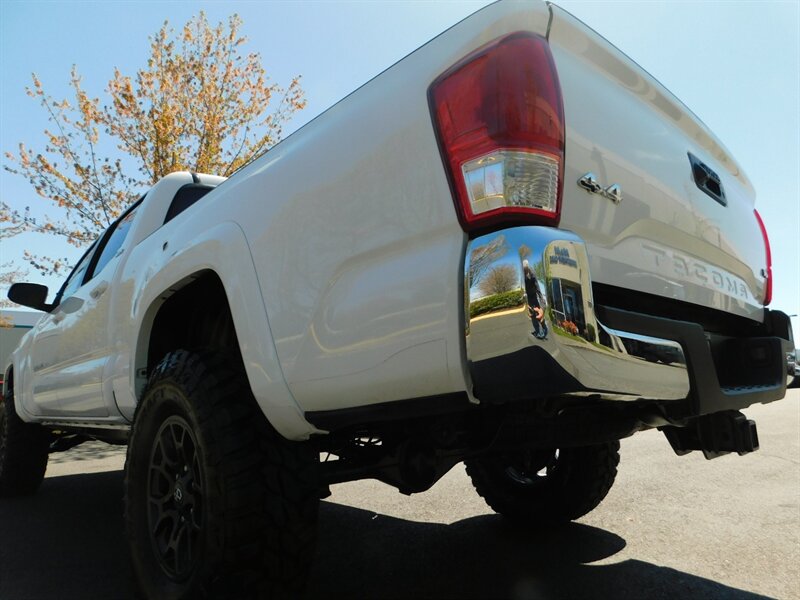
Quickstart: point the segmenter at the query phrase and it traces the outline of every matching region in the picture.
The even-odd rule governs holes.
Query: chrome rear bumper
[[[708,336],[700,324],[648,315],[647,306],[635,313],[594,304],[588,256],[582,239],[571,232],[548,227],[510,227],[472,240],[468,245],[465,263],[465,329],[467,358],[475,397],[482,402],[502,402],[558,396],[587,396],[609,400],[690,401],[683,404],[686,415],[702,415],[777,400],[786,395],[786,352],[793,348],[789,319],[782,313],[765,310],[765,322],[742,337]]]

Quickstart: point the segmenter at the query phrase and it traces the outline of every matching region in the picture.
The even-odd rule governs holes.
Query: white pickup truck
[[[49,305],[43,285],[15,284],[9,298],[47,313],[21,343],[6,373],[0,421],[0,495],[32,493],[43,478],[48,454],[90,439],[127,444],[125,519],[139,593],[152,599],[297,595],[313,551],[318,503],[330,484],[373,477],[408,493],[425,491],[462,460],[478,491],[495,511],[524,524],[545,525],[578,518],[597,506],[615,481],[620,439],[653,427],[662,430],[678,455],[698,449],[710,457],[757,450],[756,428],[738,410],[783,398],[790,373],[791,327],[785,314],[768,310],[772,283],[768,238],[755,209],[753,185],[725,147],[681,102],[619,50],[556,5],[500,1],[481,10],[398,62],[228,179],[185,172],[171,174],[156,184],[93,244]]]

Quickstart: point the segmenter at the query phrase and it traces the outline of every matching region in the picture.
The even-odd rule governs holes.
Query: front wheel
[[[619,441],[588,446],[558,449],[527,449],[511,453],[479,457],[465,461],[467,472],[479,494],[494,511],[512,520],[534,526],[550,526],[580,518],[598,506],[608,493],[614,482],[619,461]]]
[[[276,598],[299,597],[314,548],[318,502],[316,479],[316,456],[307,444],[286,441],[271,428],[252,397],[245,375],[224,357],[177,351],[166,356],[153,373],[136,413],[127,455],[125,485],[125,520],[134,574],[142,597],[157,599],[231,598]]]
[[[8,395],[4,398],[0,395],[0,497],[7,497],[34,494],[43,480],[47,466],[50,440],[50,433],[40,425],[25,423],[20,419],[15,410],[13,393],[10,389]]]

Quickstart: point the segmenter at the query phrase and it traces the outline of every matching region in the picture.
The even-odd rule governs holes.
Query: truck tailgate
[[[594,282],[681,300],[762,321],[765,287],[766,249],[753,209],[755,192],[743,171],[709,129],[664,87],[618,49],[567,12],[551,4],[553,14],[549,38],[563,94],[566,126],[565,165],[561,227],[575,232],[586,240]],[[603,192],[613,185],[619,186],[621,196]],[[579,185],[579,180],[591,172],[590,184]],[[707,176],[705,190],[698,184]]]

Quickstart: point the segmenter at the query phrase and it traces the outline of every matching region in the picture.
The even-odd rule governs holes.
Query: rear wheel
[[[271,428],[252,397],[245,376],[224,357],[179,351],[168,354],[155,370],[137,410],[127,456],[125,486],[125,519],[134,572],[141,594],[148,598],[264,598],[297,597],[301,592],[314,547],[318,502],[316,456],[306,444],[286,441]]]
[[[539,526],[553,525],[580,518],[598,506],[610,490],[615,479],[619,460],[619,441],[583,447],[558,449],[529,449],[507,454],[487,456],[465,461],[467,471],[477,491],[494,511],[516,521]]]
[[[15,410],[13,393],[11,389],[5,398],[0,397],[0,497],[30,495],[36,492],[44,477],[48,460],[50,433],[39,425],[25,423],[18,416]]]

